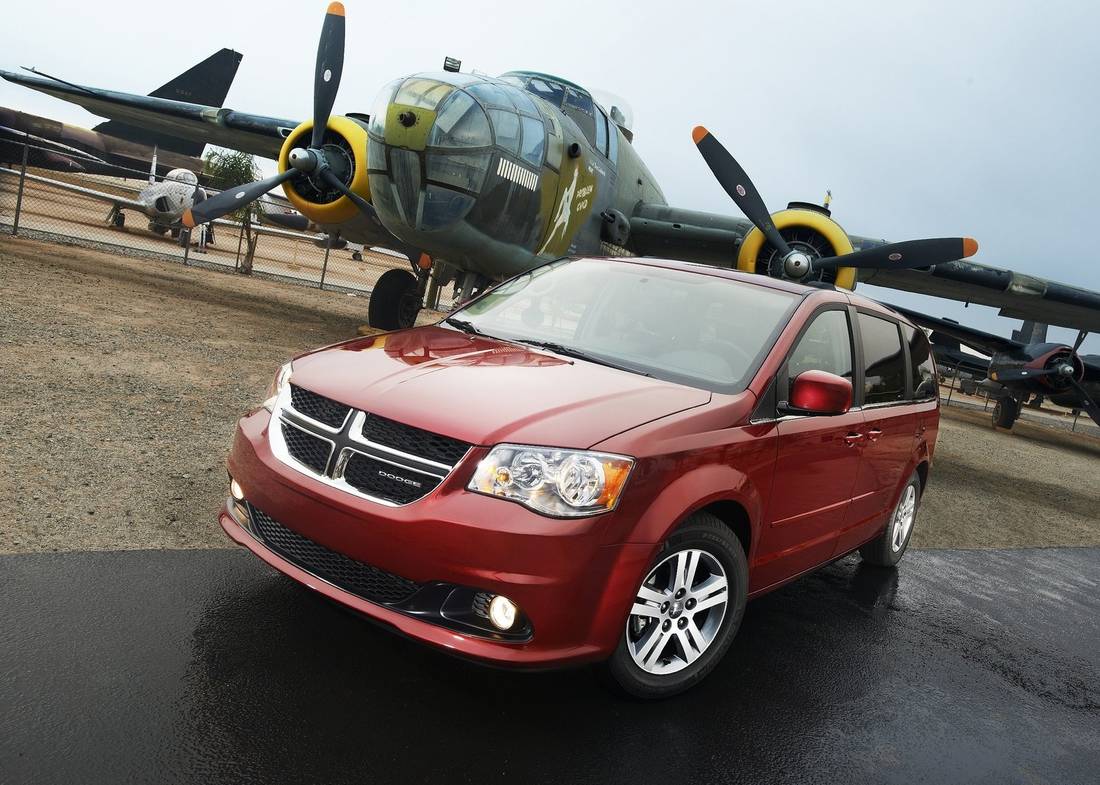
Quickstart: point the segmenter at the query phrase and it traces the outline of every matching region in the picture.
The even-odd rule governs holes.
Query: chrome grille
[[[284,463],[321,482],[351,494],[390,506],[400,506],[418,500],[439,486],[468,451],[471,444],[352,408],[291,383],[274,406],[272,424],[268,431],[273,454]]]
[[[332,450],[332,443],[311,433],[282,421],[281,428],[283,437],[289,453],[294,459],[318,473],[324,473]]]
[[[341,428],[351,410],[349,406],[342,404],[291,383],[291,404],[296,411],[331,428],[337,429]]]

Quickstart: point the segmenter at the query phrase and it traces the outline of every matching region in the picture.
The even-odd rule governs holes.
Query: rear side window
[[[790,382],[801,373],[811,370],[825,371],[852,380],[853,366],[850,332],[846,312],[842,310],[828,310],[817,315],[801,337],[797,345],[789,356],[787,364],[787,378],[779,390],[781,400],[789,400]]]
[[[897,323],[862,313],[858,315],[864,355],[864,404],[897,402],[905,399],[905,360]]]
[[[908,344],[913,391],[912,398],[916,400],[935,399],[938,395],[938,387],[932,351],[928,340],[923,331],[908,325],[902,325],[904,338]]]

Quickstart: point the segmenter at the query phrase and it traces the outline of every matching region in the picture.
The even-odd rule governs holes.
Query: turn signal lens
[[[232,479],[230,485],[231,493],[233,498],[238,501],[243,501],[244,497],[243,490],[239,484],[235,479]]]
[[[503,631],[509,630],[514,626],[518,613],[517,606],[509,599],[501,595],[497,595],[491,600],[488,611],[490,620],[497,628]]]
[[[542,514],[559,517],[584,517],[606,512],[615,508],[634,462],[630,457],[597,452],[503,444],[495,447],[479,464],[467,487],[472,491],[517,501]]]

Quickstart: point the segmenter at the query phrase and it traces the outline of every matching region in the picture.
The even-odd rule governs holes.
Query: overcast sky
[[[794,199],[818,201],[832,189],[834,217],[851,233],[895,239],[971,234],[981,243],[978,261],[1100,290],[1096,183],[1100,175],[1099,4],[1093,2],[952,0],[792,2],[580,2],[504,3],[347,1],[348,47],[337,111],[369,111],[376,91],[394,77],[440,67],[445,54],[461,58],[464,68],[495,74],[518,68],[546,71],[627,97],[635,112],[635,143],[673,205],[737,214],[693,147],[689,131],[700,122],[710,128],[747,169],[773,211]],[[245,54],[226,106],[257,113],[303,119],[309,114],[316,43],[326,3],[114,2],[106,5],[37,0],[11,4],[0,67],[34,66],[70,81],[145,94],[224,45]],[[994,310],[865,287],[861,292],[1006,334],[1019,323],[997,317]],[[87,127],[98,121],[82,108],[0,81],[0,104]],[[1085,350],[1100,353],[1100,336],[1091,336]],[[1052,339],[1073,340],[1070,332],[1052,329]]]

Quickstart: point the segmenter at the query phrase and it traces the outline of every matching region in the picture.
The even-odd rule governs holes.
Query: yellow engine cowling
[[[367,162],[367,151],[368,139],[366,130],[356,122],[344,116],[334,115],[329,117],[328,130],[342,137],[353,155],[354,174],[349,189],[369,202],[371,200]],[[347,196],[341,196],[332,202],[322,204],[310,201],[299,194],[292,180],[283,183],[283,189],[288,199],[297,210],[315,223],[328,225],[346,222],[358,214],[359,210]],[[296,147],[308,147],[313,126],[313,120],[302,123],[290,133],[283,143],[278,160],[278,169],[281,173],[289,167],[288,158],[290,151]]]
[[[821,235],[832,247],[832,255],[838,256],[854,252],[849,238],[840,225],[823,213],[803,208],[791,208],[772,214],[772,219],[777,229],[782,230],[793,227],[802,227],[810,229]],[[744,238],[738,255],[737,266],[742,271],[755,273],[757,269],[757,259],[766,239],[761,231],[754,227]],[[857,269],[849,267],[838,267],[835,286],[850,290],[855,288],[857,277]]]

